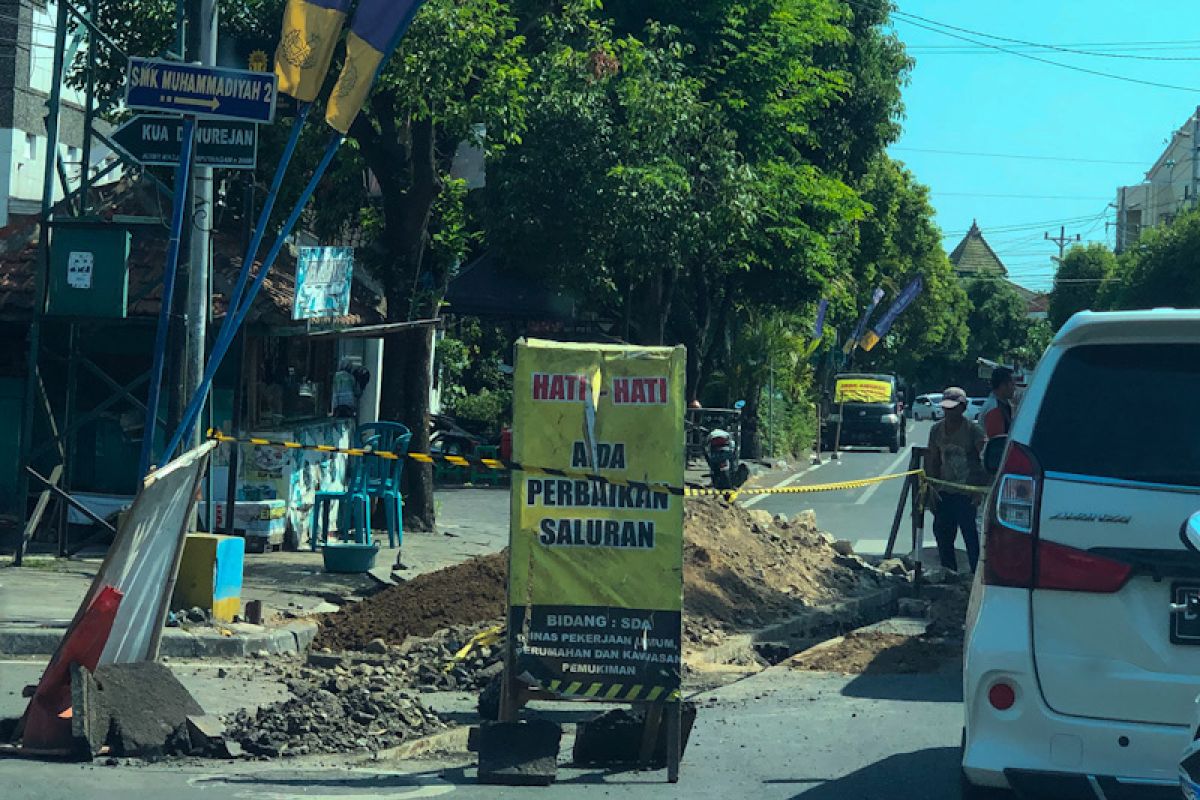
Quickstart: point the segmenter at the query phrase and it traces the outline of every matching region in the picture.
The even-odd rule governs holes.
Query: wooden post
[[[884,556],[885,560],[893,557],[895,544],[897,539],[906,503],[912,490],[913,483],[917,481],[917,476],[909,475],[905,479],[894,516]],[[914,447],[907,470],[910,472],[917,469],[918,458]]]
[[[17,549],[14,559],[14,566],[21,566],[27,545],[36,531],[46,510],[52,496],[51,491],[47,488],[40,495],[34,510],[28,520]],[[63,467],[61,464],[54,467],[47,481],[47,485],[57,485],[62,476]]]
[[[911,485],[911,494],[913,553],[916,562],[913,581],[915,593],[919,595],[923,574],[923,531],[925,510],[922,500],[921,488],[922,482],[918,480],[914,480]],[[922,469],[926,448],[914,447],[912,459],[916,469]]]
[[[663,718],[664,703],[654,703],[646,706],[646,711],[642,733],[642,738],[639,755],[639,762],[643,769],[648,768],[652,760],[655,747]]]
[[[667,711],[667,726],[666,753],[668,776],[668,783],[678,783],[682,752],[682,727],[683,703],[680,698],[668,704]]]

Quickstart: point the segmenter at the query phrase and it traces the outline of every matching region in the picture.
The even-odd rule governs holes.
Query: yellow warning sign
[[[684,466],[684,349],[560,343],[532,340],[518,342],[514,380],[514,461],[572,472],[595,473],[627,484],[578,477],[513,472],[509,628],[518,674],[526,674],[559,694],[584,698],[626,697],[636,686],[639,695],[671,696],[679,687],[682,596],[682,530],[684,497],[652,489],[648,484],[682,485]]]

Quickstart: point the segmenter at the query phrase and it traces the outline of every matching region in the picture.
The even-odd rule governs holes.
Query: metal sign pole
[[[263,262],[253,283],[249,288],[240,308],[227,310],[227,315],[231,315],[229,336],[216,342],[198,392],[191,400],[168,446],[168,452],[189,434],[197,419],[203,402],[203,397],[232,342],[232,334],[239,329],[249,312],[255,298],[308,202],[344,140],[339,133],[331,139],[321,160],[301,194],[291,214],[282,227],[272,248]]]
[[[182,230],[184,222],[195,127],[195,116],[189,116],[184,119],[182,159],[176,171],[171,230],[163,278],[163,290],[154,350],[147,407],[147,416],[139,462],[139,475],[144,476],[148,473],[152,458],[156,427],[155,423],[160,399],[164,364]],[[162,452],[169,458],[178,443],[177,439]]]

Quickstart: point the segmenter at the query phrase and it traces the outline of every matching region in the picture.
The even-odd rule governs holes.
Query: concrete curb
[[[457,725],[444,731],[436,733],[372,754],[369,761],[388,760],[412,760],[434,754],[468,754],[468,744],[471,725]]]
[[[748,634],[735,635],[721,644],[695,654],[693,658],[701,663],[724,664],[752,661],[758,654],[756,647],[766,645],[790,649],[794,652],[810,648],[823,641],[839,636],[845,631],[876,623],[895,614],[900,598],[908,595],[912,589],[909,585],[898,583],[874,593],[810,609],[790,619]]]
[[[259,631],[239,631],[227,636],[210,630],[199,633],[177,628],[165,628],[160,648],[160,655],[180,659],[226,659],[250,657],[261,650],[271,654],[307,652],[317,633],[317,623],[309,621],[295,621],[276,628],[263,628]],[[0,656],[48,656],[54,654],[66,628],[58,628],[11,625],[0,627]]]

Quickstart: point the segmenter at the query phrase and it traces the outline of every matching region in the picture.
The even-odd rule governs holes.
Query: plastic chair
[[[348,464],[345,491],[317,491],[314,497],[313,515],[310,531],[310,544],[314,551],[329,540],[331,507],[334,502],[339,503],[336,518],[339,537],[345,538],[348,533],[357,544],[371,544],[373,539],[371,531],[371,499],[367,489],[365,473],[360,462],[366,459],[352,458]]]
[[[401,491],[401,481],[405,458],[389,459],[368,456],[354,459],[360,462],[367,497],[381,501],[384,507],[388,534],[389,547],[396,548],[403,543],[403,499]],[[413,435],[404,424],[390,422],[373,422],[358,426],[356,433],[359,447],[406,455]]]

